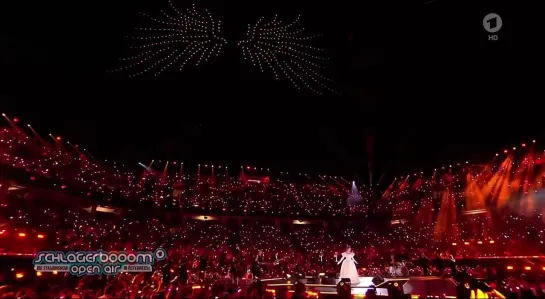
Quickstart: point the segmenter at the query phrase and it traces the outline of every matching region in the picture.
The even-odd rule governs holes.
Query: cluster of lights
[[[0,142],[2,163],[12,167],[29,171],[29,180],[42,185],[48,182],[53,187],[74,195],[89,197],[101,197],[107,201],[118,197],[153,202],[162,207],[182,208],[188,211],[224,213],[236,215],[254,214],[304,216],[321,217],[331,215],[338,216],[367,211],[369,207],[367,203],[374,196],[373,188],[362,186],[354,191],[348,188],[349,183],[345,179],[335,176],[319,176],[317,180],[304,173],[280,172],[281,176],[278,180],[258,179],[250,179],[256,175],[269,175],[270,169],[260,168],[253,166],[241,166],[239,179],[230,176],[228,167],[220,165],[199,164],[197,173],[192,175],[183,173],[183,164],[175,161],[166,162],[162,173],[158,174],[150,165],[141,165],[146,169],[141,176],[121,170],[123,166],[113,162],[97,160],[85,150],[59,136],[49,135],[55,144],[44,142],[33,142],[40,136],[34,129],[30,135],[19,128],[2,128]],[[347,207],[346,203],[349,196],[361,199],[361,204]],[[21,147],[38,155],[20,155]],[[298,176],[305,181],[295,183],[291,178]]]
[[[535,149],[535,139],[529,147],[526,143],[521,144],[522,151],[513,146],[513,151],[504,150],[506,155],[503,159],[497,158],[499,154],[489,163],[482,165],[477,165],[466,162],[435,169],[429,178],[422,173],[397,178],[384,193],[381,208],[392,213],[396,223],[404,223],[398,229],[407,231],[400,235],[410,235],[415,247],[421,246],[433,236],[437,244],[443,244],[441,248],[446,248],[448,244],[463,244],[467,245],[453,249],[459,256],[493,255],[499,252],[510,254],[521,249],[512,244],[528,244],[524,250],[541,247],[545,239],[545,225],[543,215],[544,206],[538,200],[542,191],[545,169],[542,165],[545,157],[544,153]],[[493,249],[480,246],[487,243],[494,244]]]
[[[320,226],[297,226],[289,234],[272,225],[255,221],[248,225],[242,225],[238,233],[229,232],[226,227],[215,221],[187,221],[178,229],[169,228],[157,219],[148,219],[144,221],[130,221],[124,218],[113,221],[99,221],[87,212],[64,210],[60,208],[45,208],[42,216],[34,215],[35,230],[48,231],[55,239],[57,247],[49,247],[67,250],[91,250],[99,248],[107,250],[150,250],[157,246],[167,246],[173,256],[187,255],[189,259],[191,273],[199,273],[200,256],[207,255],[213,265],[218,264],[224,254],[235,244],[239,244],[245,258],[245,263],[250,263],[258,249],[263,250],[268,261],[276,253],[290,265],[301,263],[301,256],[307,254],[316,257],[320,251],[324,251],[324,258],[331,260],[334,252],[341,252],[346,244],[351,244],[358,255],[358,262],[366,266],[362,271],[369,274],[378,272],[379,266],[385,263],[384,253],[399,246],[403,246],[409,250],[418,250],[410,245],[414,243],[411,227],[400,227],[388,232],[377,232],[347,227],[343,228],[339,238],[329,234],[327,230]],[[496,243],[493,239],[484,241],[464,241],[463,245],[452,243],[453,249],[449,251],[464,257],[459,248],[466,249],[476,246],[498,255]],[[30,234],[19,231],[12,232],[4,229],[5,236],[13,236],[19,239],[31,241],[35,235],[37,239],[46,239],[45,234]],[[27,219],[20,210],[11,210],[19,217],[8,217],[7,227],[18,225],[15,218]],[[308,264],[303,263],[300,269],[310,269]],[[55,232],[58,227],[64,228]],[[224,271],[219,268],[213,271]]]
[[[266,22],[264,17],[260,19],[253,26],[249,24],[246,34],[246,39],[240,41],[238,44],[242,51],[244,59],[250,60],[252,64],[262,72],[269,69],[278,81],[283,75],[296,89],[307,89],[318,94],[323,94],[324,92],[337,93],[329,86],[333,81],[321,74],[325,68],[324,63],[327,59],[322,56],[323,49],[313,46],[312,42],[319,35],[309,36],[303,35],[304,28],[297,28],[300,19],[300,15],[290,24],[285,24],[275,16],[270,22]]]
[[[308,252],[342,250],[343,245],[350,244],[371,262],[392,248],[402,246],[411,253],[427,247],[430,251],[447,250],[457,256],[492,256],[500,254],[512,255],[539,249],[545,238],[545,226],[542,215],[536,208],[508,209],[517,213],[503,214],[500,222],[494,220],[494,208],[480,205],[477,194],[486,193],[489,200],[500,208],[510,207],[499,195],[530,194],[539,189],[543,172],[538,161],[543,158],[542,153],[519,151],[521,158],[509,155],[502,161],[494,161],[484,166],[476,166],[468,163],[446,167],[444,172],[436,171],[430,179],[420,174],[398,180],[385,193],[386,200],[379,202],[377,209],[390,210],[402,224],[382,232],[343,226],[339,238],[331,235],[323,228],[297,226],[289,235],[270,225],[245,226],[235,237],[221,225],[214,221],[191,221],[186,223],[180,232],[174,233],[157,219],[144,222],[128,222],[123,219],[115,224],[97,221],[85,213],[44,209],[42,218],[2,205],[3,218],[8,219],[8,227],[27,227],[13,235],[11,229],[1,233],[24,240],[34,240],[32,230],[40,231],[45,240],[55,240],[59,247],[89,249],[104,247],[121,250],[127,243],[119,241],[124,238],[138,247],[151,249],[167,241],[178,250],[184,250],[186,244],[198,244],[197,248],[205,248],[218,255],[233,244],[228,241],[234,238],[250,253],[259,248],[272,254],[278,251]],[[345,206],[348,195],[372,199],[366,188],[360,188],[359,196],[342,183],[342,178],[321,176],[319,181],[309,180],[305,183],[295,183],[289,179],[288,174],[268,183],[251,183],[230,177],[226,167],[204,164],[194,176],[183,172],[183,163],[173,162],[169,165],[179,165],[174,174],[170,174],[166,163],[163,173],[156,174],[148,165],[142,177],[121,171],[116,163],[106,165],[91,158],[78,148],[59,136],[49,135],[55,143],[35,142],[39,137],[35,131],[30,136],[19,129],[1,129],[0,134],[0,159],[2,164],[28,171],[30,180],[41,180],[44,176],[56,178],[55,186],[62,192],[72,192],[78,184],[84,186],[85,192],[78,195],[98,194],[107,199],[115,194],[146,201],[154,201],[160,206],[172,205],[203,214],[216,213],[239,215],[254,214],[289,217],[347,215],[352,211]],[[18,155],[19,148],[32,149],[36,156]],[[47,231],[59,226],[61,222],[71,227],[60,232]],[[121,181],[122,188],[111,188],[111,180]],[[241,166],[241,171],[248,170],[258,171],[257,167]],[[369,205],[363,204],[360,209],[368,209]],[[431,244],[431,236],[437,236]],[[300,172],[301,177],[309,176]],[[195,250],[194,255],[202,254]]]
[[[173,3],[169,0],[171,12],[161,11],[161,17],[154,17],[142,12],[142,16],[153,23],[156,27],[135,27],[136,34],[132,37],[133,45],[129,48],[137,53],[125,58],[120,59],[125,65],[112,71],[115,72],[129,71],[130,77],[152,74],[156,76],[171,68],[177,68],[181,72],[188,63],[192,63],[197,66],[205,63],[210,59],[219,55],[227,41],[221,37],[221,21],[216,21],[208,11],[203,15],[199,14],[194,5],[185,12],[178,10]]]

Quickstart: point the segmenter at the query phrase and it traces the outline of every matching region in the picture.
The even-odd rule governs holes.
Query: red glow
[[[40,234],[38,234],[37,237],[39,239],[43,239],[46,237],[44,235]]]
[[[26,237],[26,234],[24,233],[19,233],[18,236],[24,238],[22,237]]]
[[[61,139],[61,137],[59,136],[55,138],[57,139],[55,140],[60,141]]]
[[[13,120],[15,122],[19,122],[19,120],[16,116]]]
[[[31,175],[30,180],[34,181],[36,179],[34,178],[36,177],[32,176]]]

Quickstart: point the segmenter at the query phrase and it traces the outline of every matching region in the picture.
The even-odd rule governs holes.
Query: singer
[[[336,263],[341,265],[340,274],[340,279],[346,278],[350,279],[352,285],[356,285],[359,284],[359,277],[356,265],[357,263],[354,258],[354,254],[350,246],[347,246],[346,250],[342,254],[342,258]]]

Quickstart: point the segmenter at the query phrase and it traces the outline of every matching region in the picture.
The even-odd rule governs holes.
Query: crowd
[[[366,214],[368,206],[363,204],[347,206],[347,199],[352,195],[355,199],[354,203],[363,203],[364,199],[374,194],[369,187],[362,186],[355,195],[344,180],[336,177],[321,177],[317,180],[301,174],[292,179],[287,172],[271,181],[269,171],[252,167],[241,167],[235,176],[229,174],[229,168],[216,165],[198,165],[197,173],[184,172],[183,163],[153,163],[143,168],[141,175],[133,171],[125,171],[123,165],[119,165],[114,162],[99,161],[78,146],[58,139],[53,143],[45,141],[39,136],[11,128],[2,128],[0,132],[0,162],[3,166],[25,171],[33,181],[38,181],[68,193],[95,198],[100,201],[105,200],[111,203],[120,198],[126,199],[125,203],[144,202],[153,202],[159,207],[176,207],[195,212],[209,212],[236,215],[261,215],[295,217],[326,217],[348,215],[355,213]],[[153,170],[155,166],[159,167],[162,171]]]
[[[83,250],[96,249],[129,251],[150,250],[160,247],[168,250],[168,259],[153,275],[136,277],[127,274],[106,278],[97,277],[74,280],[63,280],[62,284],[45,288],[51,298],[69,297],[73,294],[86,298],[104,297],[153,298],[176,297],[172,294],[193,291],[185,286],[197,283],[227,280],[236,285],[244,278],[263,278],[338,272],[336,258],[347,244],[351,245],[361,266],[358,270],[365,276],[401,274],[391,272],[392,254],[398,269],[401,263],[411,275],[437,274],[454,270],[435,262],[421,263],[423,256],[433,260],[444,260],[494,256],[538,255],[543,251],[544,227],[541,214],[504,213],[499,220],[489,213],[461,214],[467,204],[459,200],[467,193],[462,182],[465,177],[449,169],[443,174],[426,179],[420,174],[415,174],[413,180],[396,180],[383,194],[363,185],[354,190],[351,183],[340,177],[281,173],[276,176],[266,169],[247,166],[234,171],[218,165],[198,165],[196,172],[190,174],[179,162],[144,165],[141,173],[126,171],[123,165],[97,160],[80,147],[54,137],[50,143],[35,134],[12,128],[0,129],[0,160],[3,170],[27,178],[27,183],[100,202],[117,203],[127,209],[134,203],[151,203],[160,210],[238,217],[237,221],[190,219],[168,222],[163,216],[149,215],[129,211],[121,215],[107,215],[39,200],[25,201],[19,193],[9,193],[0,202],[0,253],[34,253],[40,250]],[[388,219],[371,224],[364,222],[369,214],[387,215]],[[464,169],[466,174],[474,171],[469,165],[454,165]],[[314,222],[296,221],[305,218],[325,220]],[[277,218],[294,219],[290,226]],[[476,273],[485,271],[474,267]]]
[[[236,289],[243,279],[279,277],[290,275],[316,276],[320,273],[335,275],[338,271],[337,258],[347,244],[353,244],[361,276],[422,275],[454,275],[449,263],[451,258],[459,259],[485,255],[524,254],[529,252],[522,248],[513,248],[511,253],[506,253],[492,244],[483,244],[480,248],[472,246],[455,246],[446,251],[433,247],[420,247],[412,240],[405,238],[410,227],[400,226],[394,229],[371,231],[355,225],[346,224],[339,228],[332,228],[319,224],[297,225],[292,227],[280,225],[266,219],[227,223],[189,219],[179,226],[168,227],[159,219],[130,220],[133,214],[122,217],[102,218],[85,210],[73,210],[65,206],[46,207],[40,201],[26,202],[14,195],[9,195],[1,210],[0,221],[3,225],[0,236],[0,253],[34,253],[42,249],[67,251],[76,250],[103,249],[110,251],[128,251],[153,250],[159,246],[168,250],[168,260],[158,265],[154,274],[137,276],[126,274],[106,278],[94,277],[38,281],[46,286],[24,290],[27,297],[35,296],[57,298],[74,294],[87,298],[97,298],[107,293],[116,298],[172,298],[183,297],[183,292],[193,292],[191,285],[202,285],[225,281]],[[407,273],[391,273],[392,258],[398,263],[404,262]],[[477,267],[467,270],[475,276],[489,275],[487,268]],[[213,288],[202,291],[211,292],[222,292],[226,290]],[[423,255],[429,258],[427,264],[420,264]]]

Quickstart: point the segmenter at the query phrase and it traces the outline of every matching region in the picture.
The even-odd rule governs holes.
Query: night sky
[[[0,110],[31,124],[44,135],[52,133],[85,147],[97,157],[113,159],[134,165],[154,159],[235,165],[248,164],[274,169],[348,175],[368,180],[368,161],[372,160],[375,179],[420,171],[467,160],[485,160],[504,147],[543,137],[543,129],[534,115],[544,105],[536,101],[533,112],[521,107],[520,93],[511,80],[516,76],[512,22],[509,10],[491,2],[466,7],[451,0],[394,2],[378,1],[235,1],[197,0],[199,10],[206,8],[225,25],[224,32],[230,44],[220,57],[203,66],[190,68],[181,73],[169,73],[159,78],[131,80],[105,72],[120,65],[116,61],[125,54],[130,29],[142,23],[137,14],[140,10],[152,14],[167,6],[166,0],[32,1],[12,1],[11,7],[0,8]],[[242,37],[248,23],[253,23],[260,17],[277,15],[288,23],[299,13],[309,33],[323,33],[322,45],[330,58],[329,72],[342,96],[319,96],[295,90],[285,81],[275,81],[269,73],[262,74],[241,58],[235,43]],[[490,11],[503,17],[503,27],[496,42],[488,42],[481,20]],[[374,136],[372,159],[366,143]],[[175,1],[180,8],[188,7],[193,2]]]

